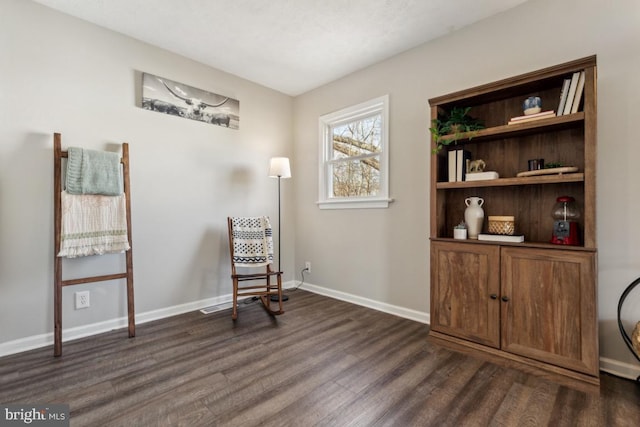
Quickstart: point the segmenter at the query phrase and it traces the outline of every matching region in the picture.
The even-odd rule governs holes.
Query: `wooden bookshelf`
[[[431,329],[437,338],[468,344],[472,348],[523,360],[530,360],[545,369],[593,384],[599,383],[599,373],[596,298],[596,256],[597,252],[595,219],[596,133],[596,57],[593,56],[430,99],[431,119],[454,108],[472,107],[468,114],[485,122],[486,129],[457,136],[455,143],[431,156],[430,232],[431,242]],[[485,220],[483,231],[487,231],[487,217],[494,215],[514,215],[517,234],[525,234],[525,243],[511,243],[453,239],[453,227],[464,219],[465,199],[472,196],[483,197]],[[579,71],[585,71],[584,90],[578,112],[516,124],[507,124],[511,118],[522,115],[522,101],[530,96],[540,96],[544,110],[556,110],[564,81]],[[573,196],[580,209],[580,244],[576,246],[555,245],[550,243],[553,227],[552,209],[558,196]],[[465,149],[473,158],[486,161],[485,171],[497,171],[501,178],[482,181],[447,182],[447,149]],[[527,160],[536,158],[577,168],[578,172],[520,177],[516,174],[527,170]],[[444,142],[454,136],[443,136]]]

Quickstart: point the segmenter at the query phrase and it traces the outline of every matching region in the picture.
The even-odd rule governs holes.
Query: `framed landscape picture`
[[[239,101],[235,99],[196,88],[161,77],[146,73],[142,73],[142,108],[149,110],[186,118],[233,129],[239,129]]]

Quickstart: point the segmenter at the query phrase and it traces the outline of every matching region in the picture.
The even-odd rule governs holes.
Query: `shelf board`
[[[505,125],[488,128],[472,132],[461,133],[456,143],[463,144],[471,141],[475,142],[488,141],[503,138],[520,136],[531,133],[538,133],[542,131],[553,131],[565,127],[570,127],[575,125],[584,121],[585,115],[583,111],[577,113],[544,119],[537,120],[520,124]],[[455,135],[444,135],[441,139],[444,141],[454,139]]]
[[[552,184],[575,182],[584,182],[584,173],[569,173],[567,174],[547,175],[539,176],[523,177],[501,178],[490,180],[455,182],[439,182],[435,184],[437,190],[490,187],[529,185]]]
[[[449,104],[457,104],[464,100],[464,105],[476,105],[486,103],[496,99],[513,98],[539,90],[542,82],[544,87],[549,87],[549,80],[560,87],[564,78],[570,73],[596,67],[596,56],[592,55],[578,60],[550,67],[540,70],[482,85],[429,99],[429,105],[438,106]]]
[[[488,241],[472,239],[461,240],[448,237],[431,237],[430,241],[438,241],[465,244],[497,245],[502,246],[512,246],[534,248],[538,248],[558,250],[570,250],[586,252],[596,252],[596,248],[589,248],[584,246],[562,245],[553,244],[548,242],[537,242],[524,240],[524,242],[508,242]]]

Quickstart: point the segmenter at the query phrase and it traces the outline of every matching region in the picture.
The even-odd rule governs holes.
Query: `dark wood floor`
[[[298,290],[290,293],[285,314],[273,319],[256,303],[241,306],[238,321],[232,322],[229,310],[208,315],[195,312],[137,326],[135,339],[128,339],[125,329],[63,344],[63,357],[54,359],[51,347],[0,358],[0,403],[70,403],[72,426],[212,426],[216,425],[317,426],[515,426],[640,426],[640,386],[634,382],[603,374],[600,388],[587,393],[542,378],[452,351],[427,342],[427,325]]]

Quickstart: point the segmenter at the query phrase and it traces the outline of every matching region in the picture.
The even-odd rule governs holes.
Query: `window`
[[[319,187],[320,199],[318,203],[321,209],[362,208],[387,208],[390,201],[388,194],[388,143],[388,95],[351,107],[322,116],[319,121],[320,133],[320,182]]]

